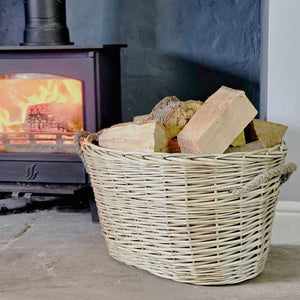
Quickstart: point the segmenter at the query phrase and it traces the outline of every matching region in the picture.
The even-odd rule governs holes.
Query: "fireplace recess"
[[[74,45],[56,45],[52,46],[0,46],[0,75],[19,74],[45,74],[78,80],[82,83],[82,117],[83,129],[90,132],[96,132],[103,128],[121,121],[121,91],[120,68],[120,50],[127,45],[82,46]],[[0,152],[0,192],[16,192],[48,194],[72,194],[89,186],[89,181],[83,165],[77,153],[70,153],[59,150],[63,142],[63,136],[71,142],[71,137],[61,134],[56,134],[55,141],[58,147],[55,151],[44,152],[22,151],[24,152],[6,151]],[[9,143],[8,135],[0,132],[0,144]],[[17,141],[25,137],[17,135],[13,138]],[[27,137],[33,142],[32,137],[35,133],[29,133]],[[38,139],[43,139],[43,132]]]

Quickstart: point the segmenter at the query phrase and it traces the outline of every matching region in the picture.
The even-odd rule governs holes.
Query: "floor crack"
[[[0,247],[0,252],[1,252],[7,249],[8,248],[23,235],[25,234],[32,225],[33,224],[25,224],[25,228],[24,228],[18,233],[14,236],[14,238],[1,248]]]
[[[25,224],[25,228],[23,229],[13,237],[16,239],[20,237],[26,233],[28,229],[33,225],[31,224]]]

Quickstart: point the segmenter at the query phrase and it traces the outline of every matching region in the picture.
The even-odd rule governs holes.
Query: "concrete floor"
[[[268,261],[263,273],[256,278],[240,284],[229,286],[199,286],[175,282],[171,280],[160,278],[147,272],[116,261],[108,255],[103,238],[100,231],[100,224],[92,223],[89,212],[85,211],[78,212],[53,209],[28,213],[5,215],[0,216],[0,299],[127,299],[133,300],[162,299],[256,299],[300,299],[300,221],[296,214],[288,213],[281,213],[276,215]]]

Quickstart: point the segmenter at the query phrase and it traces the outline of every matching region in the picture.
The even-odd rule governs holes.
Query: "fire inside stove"
[[[0,152],[34,152],[75,153],[73,138],[76,132],[83,129],[82,96],[82,82],[75,79],[45,74],[37,74],[27,73],[25,74],[12,74],[0,75]]]

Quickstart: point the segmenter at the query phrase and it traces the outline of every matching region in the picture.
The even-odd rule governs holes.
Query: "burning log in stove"
[[[81,105],[63,103],[52,102],[48,103],[44,103],[35,105],[28,106],[24,123],[23,128],[25,132],[72,132],[82,130],[82,109]]]

